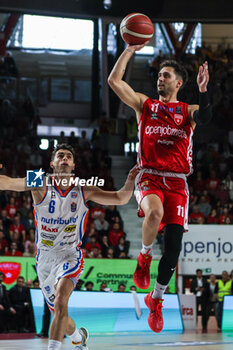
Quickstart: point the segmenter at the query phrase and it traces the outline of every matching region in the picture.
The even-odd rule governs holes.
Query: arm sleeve
[[[199,92],[199,110],[196,110],[194,113],[194,121],[199,125],[204,125],[208,123],[212,118],[212,110],[209,101],[208,93],[207,92],[203,93]]]

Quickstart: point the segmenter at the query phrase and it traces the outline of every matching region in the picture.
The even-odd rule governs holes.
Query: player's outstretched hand
[[[128,50],[133,52],[141,50],[145,45],[149,43],[149,41],[147,41],[143,44],[139,45],[128,45],[127,48]]]
[[[205,61],[204,64],[199,67],[199,70],[197,78],[197,82],[199,89],[200,92],[205,92],[207,91],[207,87],[209,80],[208,63],[209,62]]]
[[[3,164],[0,163],[0,169],[3,168]]]

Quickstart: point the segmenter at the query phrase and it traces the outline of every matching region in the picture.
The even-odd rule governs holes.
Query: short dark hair
[[[196,273],[201,272],[202,274],[202,270],[200,269],[196,269]]]
[[[60,150],[60,149],[67,150],[71,152],[73,156],[74,161],[75,159],[75,152],[73,147],[72,146],[65,143],[61,143],[63,144],[58,144],[54,149],[51,156],[51,160],[53,161],[55,157],[56,152]]]
[[[188,75],[187,70],[184,68],[185,67],[176,61],[174,60],[164,60],[160,65],[160,70],[165,67],[172,67],[174,69],[176,76],[178,76],[182,79],[183,83],[180,89],[182,89],[184,87],[188,80]]]

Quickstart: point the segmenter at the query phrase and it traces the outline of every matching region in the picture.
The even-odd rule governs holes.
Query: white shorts
[[[56,286],[59,279],[63,277],[71,279],[75,287],[84,269],[84,251],[78,247],[76,251],[65,255],[59,256],[44,254],[41,251],[37,256],[37,272],[40,284],[41,289],[50,310],[54,312],[54,302],[56,294]]]

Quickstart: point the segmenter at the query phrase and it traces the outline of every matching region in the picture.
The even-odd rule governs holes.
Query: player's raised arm
[[[132,108],[138,113],[140,113],[142,109],[144,101],[147,99],[147,96],[143,94],[135,92],[123,79],[124,73],[125,73],[128,62],[136,50],[139,50],[144,47],[147,43],[147,42],[141,45],[128,45],[121,55],[118,59],[111,72],[108,79],[108,83],[113,90],[123,102]]]
[[[193,105],[189,106],[189,114],[192,122],[197,124],[200,125],[204,125],[208,123],[212,118],[212,112],[207,90],[207,87],[209,80],[208,63],[207,60],[204,64],[199,67],[199,71],[197,77],[197,83],[199,90],[199,106],[197,105]]]
[[[18,191],[18,192],[22,191],[26,191],[28,190],[26,187],[26,178],[12,178],[4,175],[0,175],[0,190],[7,190]],[[2,168],[2,164],[0,164],[0,169]]]
[[[90,200],[103,205],[122,205],[128,203],[128,202],[132,195],[134,188],[134,182],[139,170],[135,167],[131,169],[129,173],[126,181],[124,186],[118,191],[106,191],[102,190],[99,188],[94,186],[90,187],[86,186],[84,189],[85,197],[87,201]]]

